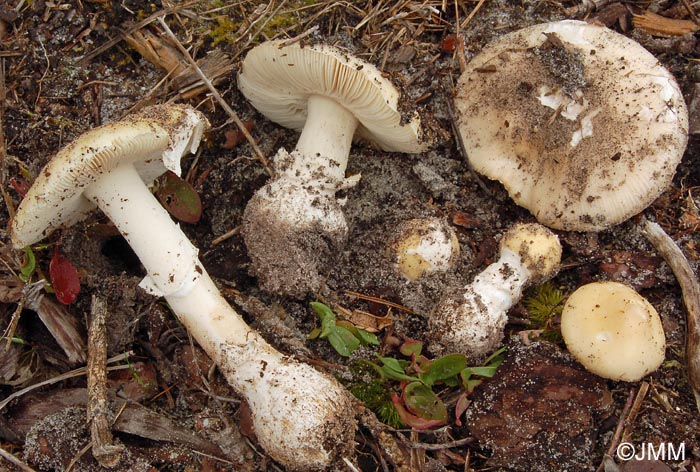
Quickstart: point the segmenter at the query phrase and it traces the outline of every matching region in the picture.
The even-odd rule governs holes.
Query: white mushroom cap
[[[398,233],[390,245],[394,253],[398,271],[406,278],[413,281],[417,280],[423,276],[435,272],[444,272],[450,269],[459,256],[460,248],[456,233],[451,227],[438,217],[411,219],[399,225]]]
[[[349,111],[360,122],[354,137],[371,142],[386,151],[417,153],[428,147],[421,141],[420,122],[417,114],[413,113],[408,120],[402,120],[402,116],[398,109],[399,93],[391,82],[373,65],[358,59],[334,47],[318,44],[303,46],[297,43],[286,45],[283,40],[265,42],[248,52],[238,77],[238,87],[249,101],[267,118],[288,128],[301,131],[306,121],[307,100],[310,96],[317,95],[332,99]]]
[[[569,20],[538,25],[505,35],[489,45],[471,61],[460,78],[455,102],[458,113],[458,127],[470,161],[476,171],[502,182],[515,202],[531,211],[541,223],[556,229],[587,231],[597,231],[621,222],[644,209],[668,186],[687,143],[688,122],[687,109],[676,81],[656,58],[636,42],[607,28],[578,21]]]
[[[195,152],[208,121],[201,114],[184,105],[159,105],[147,108],[118,122],[107,124],[87,132],[61,150],[40,173],[20,205],[12,224],[11,236],[13,244],[17,249],[35,243],[59,227],[71,225],[81,220],[96,206],[82,195],[83,190],[105,173],[121,164],[132,163],[145,183],[149,185],[159,176],[167,170],[180,174],[180,157],[188,151]]]
[[[637,381],[660,366],[665,358],[665,337],[658,313],[649,302],[628,286],[615,282],[597,282],[582,286],[569,297],[563,310],[561,324],[561,331],[567,347],[574,357],[590,371],[604,378],[627,381]]]

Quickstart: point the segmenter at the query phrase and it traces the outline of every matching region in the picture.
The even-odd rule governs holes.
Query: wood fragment
[[[86,353],[86,345],[84,337],[80,330],[79,319],[67,310],[64,305],[60,304],[51,297],[47,297],[44,288],[44,280],[25,286],[23,299],[25,308],[35,311],[50,333],[65,353],[69,361],[72,365],[83,363],[87,360]]]
[[[112,434],[112,417],[108,402],[107,379],[107,341],[106,326],[107,308],[105,303],[100,297],[92,295],[91,316],[88,338],[87,384],[88,388],[87,419],[90,424],[90,428],[92,443],[92,454],[101,466],[109,468],[115,467],[119,464],[124,447],[114,442]]]
[[[700,30],[700,27],[694,22],[689,20],[668,18],[648,11],[641,14],[632,16],[632,22],[635,28],[641,29],[653,36],[669,38],[677,36],[682,36],[689,33],[693,33]]]
[[[657,251],[665,260],[670,267],[680,285],[687,313],[686,358],[689,382],[695,398],[696,406],[700,413],[700,285],[688,261],[679,247],[658,224],[645,219],[641,225],[642,232]]]
[[[626,419],[627,419],[635,397],[635,389],[630,389],[627,400],[622,410],[614,433],[608,448],[599,466],[596,470],[596,472],[604,472],[607,461],[611,460],[618,445],[624,429]]]

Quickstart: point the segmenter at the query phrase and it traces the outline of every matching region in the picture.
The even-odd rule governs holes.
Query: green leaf
[[[445,380],[457,376],[467,366],[467,360],[465,356],[461,354],[450,354],[434,360],[429,367],[427,373],[419,375],[421,379],[426,385],[431,386],[436,382]]]
[[[36,259],[33,250],[28,246],[24,248],[24,254],[23,262],[22,266],[20,270],[20,277],[23,281],[27,282],[30,278],[34,271],[36,266]]]
[[[342,356],[349,357],[355,349],[356,350],[360,345],[360,341],[347,329],[341,326],[334,326],[330,331],[327,337],[333,348]]]
[[[494,376],[499,366],[482,366],[480,367],[469,367],[464,369],[469,371],[471,375],[476,375],[484,377],[490,378]]]
[[[400,346],[399,350],[401,354],[408,357],[415,356],[419,356],[422,351],[423,343],[419,341],[415,340],[407,340]]]
[[[321,333],[321,329],[319,328],[315,328],[309,333],[308,338],[312,340],[318,338]]]
[[[318,302],[310,302],[310,305],[313,310],[320,318],[322,323],[326,322],[327,319],[333,319],[335,322],[336,317],[335,313],[326,305],[322,303]]]
[[[194,188],[186,181],[178,176],[174,173],[169,171],[164,176],[164,180],[155,193],[158,199],[173,217],[185,223],[195,223],[199,221],[202,211],[202,205],[200,197]]]
[[[485,366],[490,365],[494,366],[498,366],[503,362],[504,358],[502,354],[505,352],[506,348],[505,346],[492,353],[484,362],[483,365]]]
[[[365,330],[357,327],[357,334],[360,340],[363,345],[380,345],[379,341],[376,335]]]
[[[403,397],[405,403],[410,412],[424,419],[444,422],[447,418],[447,411],[445,405],[436,395],[431,388],[420,382],[411,382],[404,388]]]
[[[388,378],[392,380],[399,380],[418,381],[419,379],[415,377],[407,375],[405,371],[406,366],[411,364],[406,361],[402,361],[389,357],[378,357],[383,364],[382,369],[383,374]]]

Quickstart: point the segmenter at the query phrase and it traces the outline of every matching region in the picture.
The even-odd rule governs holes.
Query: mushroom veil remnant
[[[500,244],[499,259],[475,277],[474,281],[461,292],[443,299],[429,318],[430,349],[434,354],[453,353],[462,353],[473,359],[480,359],[495,350],[502,342],[507,321],[507,312],[520,298],[526,286],[543,282],[554,276],[558,270],[562,251],[558,238],[547,228],[538,224],[531,223],[515,225],[503,235]]]
[[[528,209],[543,224],[556,229],[583,231],[598,231],[623,221],[644,209],[669,185],[687,144],[688,126],[687,109],[676,81],[654,56],[633,40],[604,27],[577,21],[567,20],[537,25],[502,36],[473,58],[460,78],[455,102],[458,113],[458,126],[469,160],[476,171],[501,182],[516,203]]]
[[[665,337],[659,314],[649,302],[630,287],[616,282],[597,282],[585,285],[577,289],[567,300],[562,313],[561,326],[562,335],[569,351],[587,370],[604,378],[634,382],[657,369],[665,360]]]
[[[286,44],[282,41],[268,41],[252,49],[245,58],[238,79],[238,86],[247,99],[267,118],[289,128],[301,131],[296,147],[291,153],[281,148],[274,159],[275,176],[252,197],[244,213],[243,234],[252,263],[252,270],[264,288],[271,291],[300,297],[319,288],[339,250],[344,246],[349,229],[335,192],[350,188],[358,182],[359,176],[345,177],[349,152],[353,138],[367,141],[384,151],[412,153],[422,152],[427,146],[420,139],[420,122],[416,113],[404,117],[398,112],[399,91],[373,65],[357,59],[334,47],[320,44],[302,46],[298,43]]]
[[[208,121],[191,107],[179,105],[151,107],[124,119],[87,132],[59,152],[40,173],[18,209],[10,230],[13,244],[17,249],[33,244],[57,228],[77,222],[96,206],[108,216],[128,242],[145,267],[147,276],[140,286],[157,296],[164,296],[173,311],[200,345],[217,364],[230,384],[250,405],[257,438],[268,454],[291,470],[317,470],[326,468],[352,448],[355,428],[354,414],[348,394],[334,379],[281,354],[245,323],[223,298],[198,259],[198,252],[146,186],[167,169],[179,173],[181,155],[196,150]]]

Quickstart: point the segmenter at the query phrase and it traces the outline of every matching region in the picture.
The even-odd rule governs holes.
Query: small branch
[[[265,168],[268,173],[271,177],[275,175],[269,162],[262,152],[246,127],[235,112],[222,97],[206,75],[201,70],[187,49],[181,43],[174,34],[162,17],[157,19],[168,35],[199,76],[219,104],[234,122],[249,143],[253,149],[258,159]]]
[[[107,345],[106,324],[107,308],[103,300],[94,294],[92,298],[91,317],[88,338],[87,384],[88,390],[87,418],[90,425],[92,448],[92,454],[101,466],[108,468],[113,468],[119,464],[124,447],[118,444],[114,444],[111,428],[112,424],[108,402],[107,379]]]
[[[696,401],[696,406],[700,412],[700,285],[688,261],[678,246],[657,223],[645,220],[642,224],[642,232],[657,251],[665,260],[673,272],[681,288],[684,302],[687,313],[686,358],[689,382]]]
[[[612,458],[624,430],[625,424],[635,397],[635,389],[630,389],[627,400],[620,415],[616,429],[612,438],[608,449],[604,455],[602,460],[599,466],[596,470],[596,472],[602,472],[605,468],[605,463],[607,458]]]
[[[21,470],[25,472],[37,472],[32,468],[26,464],[10,453],[6,451],[2,448],[0,448],[0,456],[8,462],[19,468]]]

